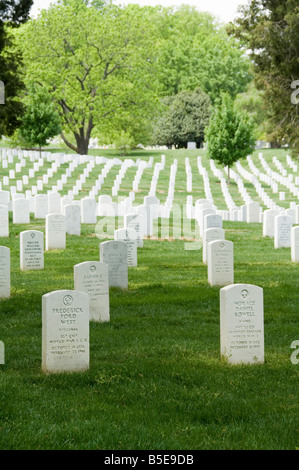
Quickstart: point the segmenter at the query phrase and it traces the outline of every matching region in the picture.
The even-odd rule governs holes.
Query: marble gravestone
[[[216,228],[212,227],[205,230],[204,229],[203,236],[203,251],[202,260],[204,264],[207,264],[207,244],[212,241],[217,240],[224,240],[225,238],[225,233],[224,229],[220,228]]]
[[[45,219],[47,214],[48,214],[48,195],[46,194],[36,194],[34,198],[35,204],[34,216],[38,219]]]
[[[16,224],[29,224],[30,222],[30,211],[29,202],[27,199],[19,198],[14,200],[13,200],[12,204],[13,214],[13,223]]]
[[[44,235],[42,232],[34,230],[28,230],[20,233],[20,270],[40,270],[44,269]]]
[[[74,266],[74,286],[75,290],[84,292],[89,295],[89,302],[90,320],[100,322],[108,322],[110,319],[109,294],[109,289],[108,268],[107,264],[99,261],[86,261],[78,264]]]
[[[123,229],[119,229],[115,230],[114,235],[115,240],[118,240],[126,242],[127,246],[127,256],[128,266],[131,267],[136,267],[137,265],[137,235],[135,229],[124,228]]]
[[[8,206],[4,205],[0,205],[0,237],[5,237],[5,238],[9,237],[9,223]]]
[[[268,209],[264,211],[263,216],[263,236],[266,237],[274,238],[274,221],[276,216],[279,215],[278,211],[270,209]]]
[[[42,296],[42,371],[46,373],[77,372],[84,371],[89,368],[89,298],[86,293],[72,290],[62,290],[48,293]]]
[[[234,283],[234,265],[233,246],[233,242],[225,240],[215,240],[207,243],[208,249],[208,281],[211,286],[217,286],[215,285],[224,286]]]
[[[233,284],[220,289],[220,332],[221,356],[226,359],[229,363],[236,364],[255,364],[264,362],[264,319],[263,296],[263,289],[255,285],[243,284]]]
[[[5,363],[5,347],[3,341],[0,341],[0,365],[4,365]]]
[[[112,241],[108,241],[100,243],[100,261],[108,265],[108,269],[109,287],[119,287],[123,289],[128,289],[128,273],[127,250],[127,246],[126,242],[122,241],[110,240]]]
[[[295,226],[291,228],[291,261],[295,263],[299,263],[299,226]]]
[[[130,214],[125,214],[124,219],[124,227],[127,228],[133,229],[136,231],[137,237],[137,247],[141,248],[143,247],[143,243],[142,220],[142,216],[139,214],[132,213]]]
[[[81,223],[86,224],[94,224],[97,222],[97,218],[96,214],[97,210],[97,205],[95,199],[87,197],[81,200]]]
[[[246,219],[247,223],[259,223],[260,221],[259,214],[260,216],[260,206],[258,202],[254,201],[253,201],[246,204]]]
[[[274,222],[274,248],[276,249],[280,248],[287,247],[287,248],[291,246],[291,230],[293,223],[293,218],[290,216],[284,215],[280,215],[275,217]]]
[[[46,237],[46,251],[55,250],[64,250],[66,246],[66,227],[65,216],[61,214],[57,213],[51,213],[46,216],[46,223],[45,227]]]
[[[10,296],[10,250],[8,247],[0,246],[0,298],[9,298]]]
[[[81,213],[80,208],[78,205],[74,204],[66,204],[63,209],[66,221],[66,233],[70,235],[75,235],[80,236],[81,234]]]

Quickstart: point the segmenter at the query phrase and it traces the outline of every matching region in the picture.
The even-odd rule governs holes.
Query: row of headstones
[[[273,161],[280,173],[278,173],[272,170],[264,158],[262,154],[259,154],[259,159],[266,173],[266,176],[258,170],[253,163],[251,159],[248,161],[251,161],[251,167],[255,174],[260,180],[265,182],[271,186],[274,194],[278,192],[278,184],[285,187],[289,191],[291,192],[293,196],[298,197],[299,195],[299,191],[297,186],[299,185],[299,177],[294,176],[293,173],[287,175],[287,170],[284,169],[280,161],[275,157],[273,157]],[[285,191],[279,191],[279,200],[285,200]],[[297,172],[298,168],[295,164],[291,166],[293,172]]]
[[[153,163],[153,156],[146,162],[139,159],[135,162],[129,158],[122,161],[116,158],[111,159],[107,159],[103,157],[88,157],[84,158],[83,162],[77,157],[70,161],[68,156],[58,154],[59,158],[56,157],[51,168],[47,170],[47,174],[43,174],[41,179],[37,181],[36,185],[32,186],[31,190],[27,190],[28,197],[37,195],[38,191],[43,191],[43,184],[49,184],[49,179],[53,177],[62,163],[69,162],[69,166],[59,180],[55,184],[50,191],[55,192],[63,190],[63,185],[67,183],[67,179],[71,176],[73,171],[79,164],[88,161],[88,165],[84,170],[75,183],[72,189],[68,191],[68,197],[71,198],[75,195],[78,195],[90,173],[97,164],[105,163],[101,173],[93,186],[89,192],[89,197],[95,199],[106,177],[113,166],[117,164],[121,166],[119,173],[116,177],[112,189],[112,196],[117,196],[119,187],[127,169],[132,166],[138,166],[135,180],[140,169],[142,173],[145,168],[151,167]],[[35,162],[33,169],[29,169],[29,175],[23,175],[21,179],[16,181],[16,185],[9,188],[12,195],[23,190],[23,184],[28,185],[30,178],[35,178],[35,171],[40,171],[44,164],[45,158],[39,158],[38,162]],[[21,157],[21,163],[16,163],[16,170],[9,170],[9,176],[3,177],[3,186],[9,186],[11,179],[15,179],[16,173],[20,172],[22,167],[26,165],[26,160]],[[155,172],[157,167],[163,170],[165,163],[165,155],[161,155],[161,163],[155,164]],[[138,190],[140,178],[133,183],[133,192]],[[157,183],[158,176],[153,174],[150,195],[153,192],[152,187],[153,183]],[[9,160],[5,159],[1,162],[3,167],[7,169]],[[0,182],[0,189],[2,189],[2,185]],[[137,182],[137,189],[135,188]]]
[[[109,252],[110,242],[104,242],[100,244],[100,255],[109,267],[109,285],[112,286],[127,288],[128,284],[128,266],[133,267],[137,267],[137,248],[143,248],[143,235],[140,229],[140,221],[139,216],[135,214],[130,214],[125,219],[125,227],[114,231],[115,242]],[[44,236],[43,232],[36,230],[28,230],[20,233],[20,269],[24,271],[31,270],[44,270]],[[66,247],[66,229],[65,216],[58,214],[51,214],[46,217],[45,231],[46,235],[45,246],[46,251],[55,250],[64,250]],[[0,297],[10,297],[10,250],[6,247],[0,247]],[[126,257],[126,262],[121,260]]]
[[[42,370],[47,373],[74,372],[88,370],[90,361],[89,340],[89,324],[91,316],[91,303],[90,298],[95,294],[93,281],[97,277],[97,286],[101,285],[105,293],[100,294],[102,306],[107,300],[110,291],[102,278],[105,267],[105,263],[98,263],[101,267],[101,271],[97,271],[96,262],[83,263],[85,272],[78,282],[78,265],[74,275],[79,288],[89,290],[89,294],[80,290],[66,290],[56,291],[43,295],[42,300]],[[255,285],[241,284],[231,284],[220,289],[220,345],[221,357],[225,359],[232,364],[255,364],[264,362],[264,322],[263,289]],[[4,344],[0,340],[0,364],[4,364]]]
[[[95,200],[90,198],[85,198],[75,203],[63,198],[61,200],[59,195],[53,194],[57,197],[51,199],[51,205],[47,204],[50,200],[50,196],[44,195],[36,196],[35,217],[43,219],[55,215],[56,219],[59,214],[65,215],[66,233],[72,235],[80,235],[81,231],[81,223],[92,224],[97,223],[97,209]],[[140,224],[142,228],[143,235],[150,236],[153,231],[153,220],[158,217],[159,200],[157,198],[146,196],[142,205],[138,206],[128,206],[124,214],[124,218],[129,218],[133,214],[141,220]],[[13,201],[13,223],[26,224],[30,222],[30,210],[27,199],[19,198]],[[104,195],[99,197],[99,212],[100,216],[110,216],[117,215],[118,212],[109,196]],[[5,237],[9,237],[9,227],[8,204],[0,205],[0,236]],[[49,210],[49,206],[51,213],[47,215]]]
[[[89,301],[86,293],[75,290],[63,290],[45,294],[42,298],[42,370],[47,373],[74,372],[88,370],[90,362],[89,339]],[[263,289],[255,285],[241,284],[235,284],[220,288],[220,344],[221,356],[232,364],[255,364],[264,362],[264,322]]]
[[[269,210],[264,211],[263,224],[263,237],[269,237],[274,239],[274,249],[285,248],[291,248],[291,258],[292,262],[299,262],[299,225],[294,225],[294,217],[291,215],[287,215],[286,210],[285,213],[280,214],[275,211]],[[299,207],[297,204],[296,209],[296,214],[299,213]],[[299,219],[295,218],[295,223],[299,223]]]

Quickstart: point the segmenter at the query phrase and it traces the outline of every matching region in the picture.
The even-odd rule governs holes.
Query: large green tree
[[[34,146],[37,145],[40,149],[47,144],[49,139],[58,135],[61,131],[60,118],[58,113],[54,107],[53,101],[49,93],[41,87],[32,83],[28,88],[25,100],[26,109],[23,117],[22,118],[22,123],[17,132],[20,139],[29,144]]]
[[[198,87],[208,93],[213,103],[217,100],[221,92],[227,92],[233,97],[245,90],[252,77],[250,73],[250,62],[244,50],[236,39],[228,36],[224,26],[220,25],[211,14],[199,11],[194,7],[183,5],[178,8],[169,8],[153,11],[153,21],[158,31],[159,42],[157,52],[157,61],[159,68],[159,78],[161,86],[161,93],[165,96],[174,95],[184,90],[193,90]]]
[[[233,101],[228,94],[223,94],[222,99],[220,104],[216,106],[208,127],[206,130],[206,136],[208,147],[208,157],[217,161],[223,166],[228,168],[228,183],[230,183],[230,169],[234,163],[252,153],[255,147],[255,126],[253,120],[246,114],[236,108]]]
[[[208,124],[211,111],[211,101],[208,95],[200,89],[196,89],[193,91],[183,91],[173,96],[164,99],[164,110],[155,124],[153,134],[154,144],[171,146],[174,145],[179,148],[186,148],[189,141],[195,142],[199,148],[204,139],[204,133],[205,129]]]
[[[34,0],[0,0],[0,79],[4,86],[4,92],[5,104],[0,104],[0,136],[4,135],[11,136],[15,130],[20,124],[20,117],[24,108],[19,98],[20,91],[24,90],[24,85],[20,74],[20,70],[22,63],[22,58],[20,53],[12,50],[12,36],[8,27],[17,27],[28,20],[31,7]]]
[[[234,25],[230,25],[229,32],[237,37],[248,48],[255,67],[255,82],[262,93],[269,117],[267,130],[269,138],[280,143],[288,143],[298,154],[299,148],[299,136],[298,132],[299,124],[298,104],[297,100],[293,99],[299,76],[299,7],[298,0],[251,0],[247,6],[240,9],[240,14]]]
[[[40,84],[50,92],[61,116],[63,128],[62,138],[69,147],[80,154],[87,154],[89,140],[95,130],[104,134],[106,130],[118,125],[119,121],[124,120],[127,113],[132,112],[138,120],[144,112],[148,114],[154,111],[157,102],[156,83],[156,75],[154,69],[154,50],[152,46],[153,29],[150,16],[132,5],[122,8],[109,4],[105,5],[101,2],[89,2],[82,0],[64,0],[42,12],[38,18],[29,22],[21,28],[18,37],[18,42],[23,54],[27,81],[32,80]]]

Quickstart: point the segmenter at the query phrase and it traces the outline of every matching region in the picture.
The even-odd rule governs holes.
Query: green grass
[[[184,250],[184,240],[144,240],[144,248],[138,250],[138,267],[129,269],[129,288],[125,291],[114,288],[110,290],[110,323],[90,323],[90,369],[84,373],[46,375],[41,372],[41,299],[43,294],[59,289],[73,289],[73,266],[80,262],[99,259],[99,240],[95,235],[95,226],[83,225],[81,237],[67,236],[66,251],[45,252],[45,271],[22,272],[19,268],[19,233],[29,227],[10,224],[10,237],[0,239],[0,244],[11,248],[11,299],[0,301],[0,338],[5,344],[5,365],[0,366],[0,450],[89,450],[94,449],[117,450],[178,450],[259,449],[292,450],[299,447],[298,424],[298,380],[299,366],[291,362],[291,342],[298,340],[299,266],[290,261],[290,249],[275,250],[272,239],[262,237],[262,224],[224,222],[227,239],[234,242],[235,282],[254,284],[264,288],[265,344],[265,364],[231,366],[220,359],[219,288],[208,286],[207,267],[202,264],[202,252]],[[180,178],[177,183],[183,192],[176,195],[178,201],[185,202],[184,168],[180,157]],[[31,218],[30,228],[44,231],[44,221]],[[161,192],[168,184],[166,170],[159,181]],[[196,153],[191,160],[195,175]],[[144,180],[144,196],[149,176]]]

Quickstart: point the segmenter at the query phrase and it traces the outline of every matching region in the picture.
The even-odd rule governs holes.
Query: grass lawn
[[[0,450],[89,450],[93,449],[116,450],[179,450],[258,449],[293,450],[299,447],[299,429],[298,388],[299,366],[291,362],[292,342],[299,339],[298,315],[299,295],[299,268],[290,259],[290,248],[275,249],[272,238],[262,238],[262,225],[223,221],[227,240],[234,242],[235,283],[256,284],[264,289],[265,344],[265,363],[261,365],[229,365],[220,359],[219,287],[210,287],[207,280],[207,267],[202,264],[202,251],[185,250],[185,240],[144,240],[144,247],[138,250],[138,267],[129,269],[129,288],[125,291],[114,288],[110,290],[110,323],[90,323],[90,369],[84,373],[44,375],[41,370],[41,299],[43,294],[59,289],[73,289],[73,266],[77,263],[99,259],[99,240],[92,225],[82,225],[82,236],[67,236],[67,250],[45,252],[45,271],[21,272],[19,268],[19,234],[30,227],[10,224],[10,238],[0,238],[0,244],[11,248],[11,299],[0,301],[0,339],[5,343],[5,365],[0,365]],[[182,153],[177,152],[179,159],[176,201],[183,203],[187,194]],[[161,195],[166,197],[168,185],[167,172],[174,157],[169,151],[165,170],[159,180]],[[32,218],[30,228],[45,231],[45,221]],[[145,195],[151,178],[149,173],[141,183],[140,200]],[[194,184],[194,199],[199,198],[202,189],[198,176]],[[189,160],[196,175],[196,152]],[[213,181],[212,192],[220,201],[219,189]]]

